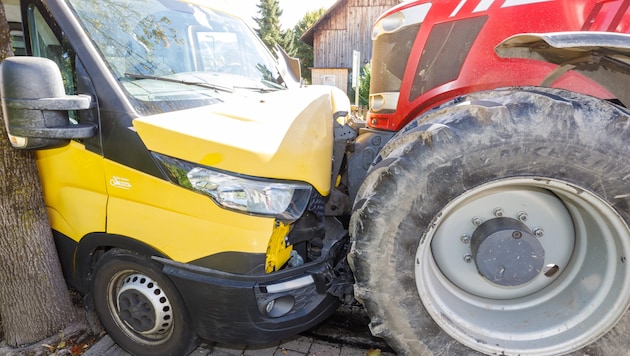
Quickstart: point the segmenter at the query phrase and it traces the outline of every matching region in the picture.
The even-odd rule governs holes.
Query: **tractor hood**
[[[349,112],[349,102],[346,95],[336,88],[313,86],[245,97],[236,97],[228,102],[192,109],[139,118],[133,121],[133,126],[149,150],[198,164],[249,176],[310,182],[321,194],[329,194],[331,178],[331,162],[333,142],[333,116],[339,112]]]

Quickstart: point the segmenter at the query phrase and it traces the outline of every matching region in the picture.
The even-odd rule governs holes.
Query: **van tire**
[[[149,258],[126,250],[114,249],[105,253],[98,262],[95,272],[92,291],[95,310],[106,331],[118,345],[133,355],[148,355],[169,356],[188,355],[200,342],[193,328],[189,313],[181,297],[173,284],[161,271],[161,266]]]
[[[590,345],[589,350],[605,354],[627,348],[623,330],[629,327],[630,278],[626,260],[630,252],[630,162],[630,116],[627,110],[598,99],[562,90],[527,87],[497,90],[466,95],[421,116],[398,133],[380,152],[358,192],[350,222],[351,250],[348,260],[356,278],[355,296],[365,307],[371,319],[370,328],[373,334],[384,338],[400,355],[449,354],[471,354],[470,349],[489,354],[565,354]],[[504,222],[508,220],[514,226],[525,226],[533,245],[540,244],[546,262],[536,274],[498,280],[483,274],[483,267],[490,259],[478,260],[469,252],[475,249],[469,238],[487,221]],[[511,260],[503,259],[509,269]]]

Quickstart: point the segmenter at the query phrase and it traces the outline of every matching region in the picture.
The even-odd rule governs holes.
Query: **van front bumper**
[[[346,240],[344,236],[334,241],[327,241],[319,259],[301,266],[290,268],[267,274],[257,275],[236,274],[156,257],[154,259],[164,265],[163,271],[176,285],[187,306],[197,332],[202,339],[237,345],[259,345],[278,341],[293,336],[318,324],[334,313],[340,303],[339,298],[331,294],[337,294],[340,284],[351,284],[351,277],[339,275],[339,264],[345,264]]]

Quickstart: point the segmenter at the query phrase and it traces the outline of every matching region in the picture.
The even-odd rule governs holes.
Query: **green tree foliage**
[[[360,74],[359,93],[359,105],[366,108],[369,104],[369,96],[371,76],[371,67],[369,63],[365,65],[365,66],[361,68]]]
[[[309,68],[313,66],[314,60],[313,48],[300,40],[300,38],[312,25],[316,23],[326,10],[323,8],[309,12],[307,12],[301,20],[290,30],[286,31],[285,39],[293,41],[289,43],[284,42],[283,46],[289,55],[299,58],[301,63],[301,69],[302,77],[309,81],[311,77],[311,72]]]
[[[262,16],[259,18],[253,18],[259,27],[256,31],[258,35],[270,50],[273,50],[276,44],[283,44],[283,36],[280,24],[280,17],[282,14],[282,10],[280,9],[278,0],[260,0],[260,2],[257,6],[259,10],[258,13]]]
[[[257,33],[269,49],[273,50],[276,44],[281,45],[289,55],[300,59],[302,78],[310,82],[311,72],[309,68],[313,66],[313,48],[300,40],[300,37],[327,11],[323,8],[318,10],[307,12],[301,20],[291,29],[283,31],[280,25],[280,18],[282,11],[279,7],[279,0],[261,0],[257,6],[259,10],[260,18],[254,18],[258,26]]]
[[[371,67],[370,62],[364,66],[360,68],[359,73],[359,102],[354,104],[362,108],[366,108],[369,104],[369,97],[371,74]],[[354,102],[356,97],[356,88],[349,88],[348,95],[352,102]]]
[[[370,74],[372,69],[369,63],[359,69],[359,102],[354,104],[362,108],[367,108],[370,103],[370,84],[371,76]],[[348,88],[348,96],[353,103],[356,97],[356,88]]]

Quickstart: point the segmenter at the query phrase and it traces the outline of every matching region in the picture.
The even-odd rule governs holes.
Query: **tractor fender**
[[[572,32],[535,33],[520,34],[509,37],[495,47],[495,51],[501,58],[519,58],[537,60],[557,64],[558,68],[548,75],[541,85],[548,86],[565,73],[570,70],[576,71],[593,80],[610,91],[613,95],[627,107],[630,106],[630,93],[627,89],[627,85],[630,81],[630,35],[620,33],[585,31],[574,31]]]

